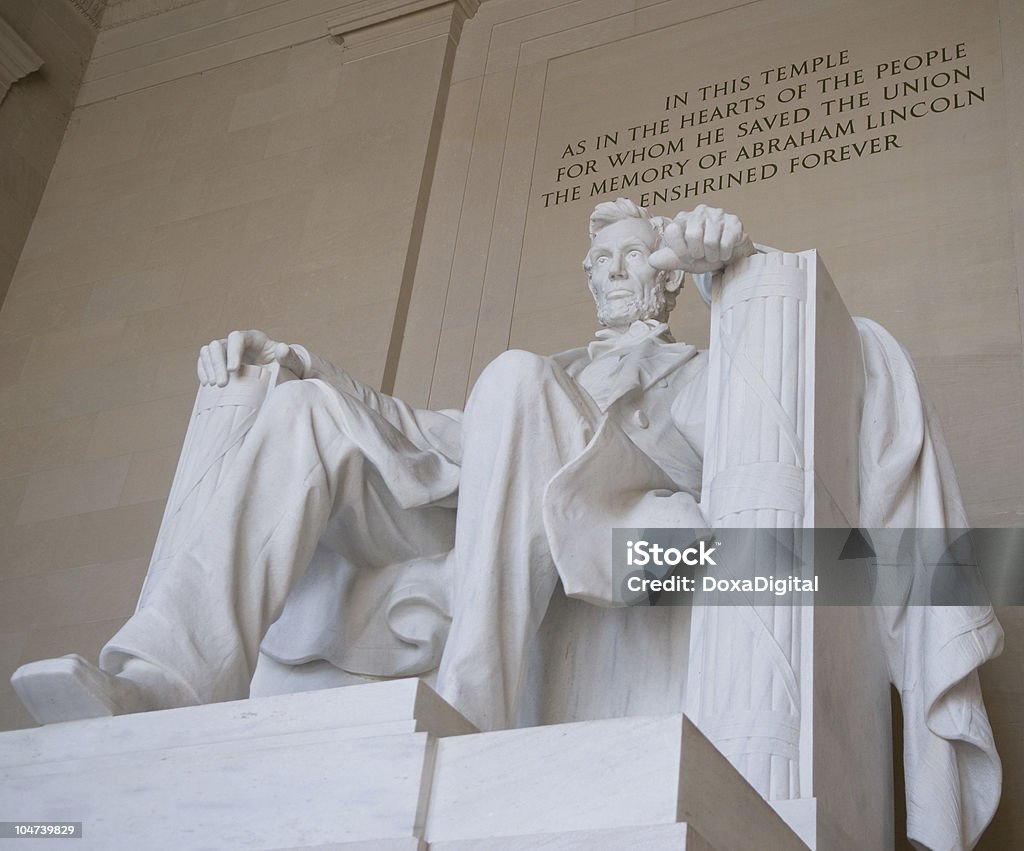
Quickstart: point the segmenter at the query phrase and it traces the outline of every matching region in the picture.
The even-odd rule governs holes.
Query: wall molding
[[[77,104],[82,106],[322,38],[332,38],[342,44],[348,61],[360,55],[370,55],[447,32],[457,42],[463,22],[475,12],[480,0],[248,0],[240,13],[237,0],[199,0],[193,3],[101,31],[83,81]]]
[[[96,28],[100,27],[101,23],[108,0],[68,0],[78,11],[83,16]]]
[[[327,28],[333,39],[344,48],[343,58],[348,61],[402,47],[442,35],[447,35],[457,46],[464,22],[473,16],[479,7],[481,0],[409,0],[396,9],[393,0],[369,0],[350,10],[348,15],[328,21]]]
[[[6,21],[0,18],[0,100],[1,102],[12,84],[42,66],[43,61]]]
[[[104,29],[110,29],[147,18],[163,14],[174,9],[202,1],[200,0],[115,0],[72,0],[72,2],[95,3],[103,3],[102,25]]]

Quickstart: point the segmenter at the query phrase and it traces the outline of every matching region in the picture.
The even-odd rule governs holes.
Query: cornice
[[[241,5],[235,0],[199,0],[163,13],[101,30],[79,94],[79,106],[122,95],[257,56],[323,38],[332,38],[343,47],[341,58],[345,62],[444,35],[457,43],[465,20],[476,12],[481,0],[261,0]]]
[[[479,9],[480,0],[366,0],[346,10],[345,15],[327,20],[327,31],[345,50],[344,59],[349,61],[393,49],[440,35],[447,35],[457,44],[464,22]]]
[[[111,2],[111,0],[71,0],[71,2],[101,2],[105,6],[102,17],[102,28],[106,30],[154,17],[176,9],[196,3],[202,0],[120,0],[120,2]]]
[[[97,30],[100,26],[106,4],[106,0],[66,0],[76,8],[78,12],[90,22]]]
[[[328,21],[328,29],[334,37],[341,38],[348,34],[377,25],[440,7],[458,6],[465,18],[471,17],[480,6],[480,0],[362,0],[344,11],[345,13],[334,17]]]
[[[16,31],[0,17],[0,102],[3,99],[11,85],[18,80],[41,67],[43,61],[19,35]]]

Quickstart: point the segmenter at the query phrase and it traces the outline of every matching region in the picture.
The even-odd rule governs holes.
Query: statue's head
[[[648,261],[651,255],[661,247],[664,227],[669,220],[662,217],[651,217],[644,208],[627,199],[620,198],[614,202],[604,202],[596,206],[590,218],[589,227],[591,247],[582,264],[597,308],[597,318],[601,325],[613,328],[625,327],[637,320],[654,319],[665,322],[675,303],[676,295],[682,283],[683,273],[656,270]]]

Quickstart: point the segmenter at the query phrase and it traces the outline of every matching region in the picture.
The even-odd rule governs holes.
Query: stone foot
[[[129,680],[106,673],[80,656],[73,654],[57,658],[38,661],[21,666],[11,678],[12,685],[22,702],[38,723],[43,724],[117,715],[157,708],[146,700],[142,690]]]

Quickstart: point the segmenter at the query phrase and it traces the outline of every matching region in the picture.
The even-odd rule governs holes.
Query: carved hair
[[[589,235],[592,242],[600,231],[611,224],[631,218],[641,219],[651,225],[660,238],[663,232],[665,220],[661,217],[652,218],[645,208],[626,198],[618,198],[615,202],[600,202],[594,209],[589,220]]]
[[[626,198],[619,198],[612,202],[601,202],[594,209],[589,220],[589,234],[591,243],[601,230],[617,222],[633,218],[641,220],[649,224],[657,237],[659,245],[662,241],[665,227],[672,219],[660,216],[650,216],[645,208]],[[682,286],[684,276],[682,271],[660,272],[668,302],[667,308],[670,312],[674,307],[677,292]],[[593,270],[586,258],[582,266],[589,279]]]

